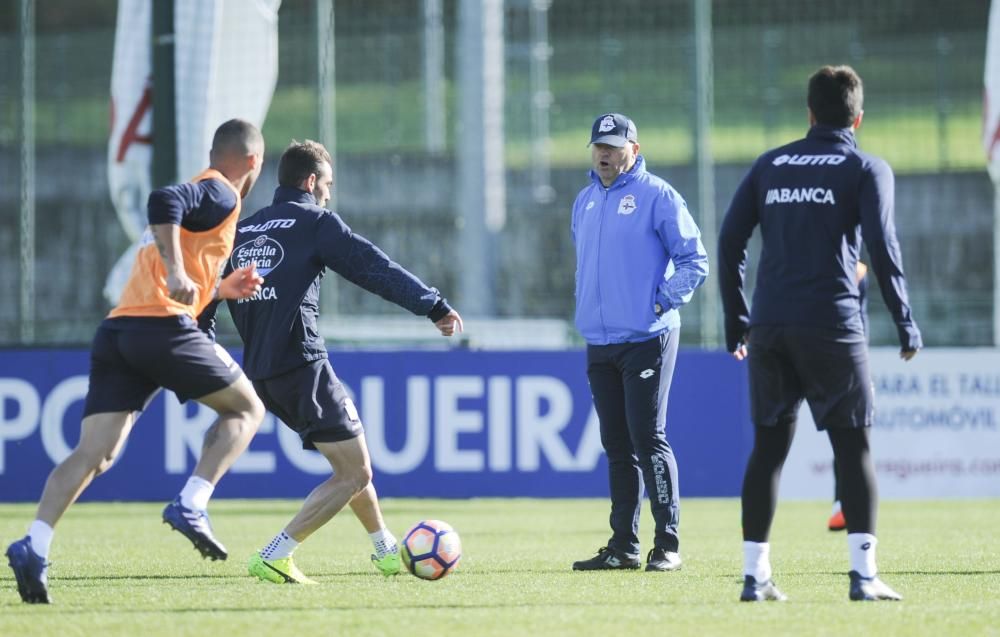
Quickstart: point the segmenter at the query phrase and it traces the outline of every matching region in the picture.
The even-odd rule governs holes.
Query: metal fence
[[[502,32],[502,227],[487,228],[470,251],[462,170],[473,138],[462,126],[470,41],[465,21],[471,3],[466,0],[284,0],[279,11],[280,59],[278,86],[263,130],[269,150],[266,169],[245,210],[269,203],[277,156],[292,138],[335,140],[337,209],[353,227],[427,282],[441,288],[465,315],[487,319],[572,319],[574,259],[568,228],[569,205],[586,180],[588,129],[595,115],[612,109],[626,112],[636,121],[647,164],[684,194],[707,237],[712,237],[737,181],[757,154],[806,132],[805,83],[812,70],[825,63],[851,63],[865,79],[866,117],[858,138],[863,148],[886,158],[896,169],[898,224],[915,310],[930,345],[979,345],[992,343],[993,299],[992,193],[980,144],[983,66],[988,5],[980,0],[954,0],[945,9],[935,0],[842,1],[835,3],[799,0],[620,0],[612,5],[594,0],[498,0]],[[85,344],[108,307],[101,294],[106,274],[128,243],[108,200],[105,162],[116,3],[112,0],[0,0],[0,289],[0,345]],[[324,313],[332,323],[347,315],[405,317],[402,311],[343,282],[324,288]],[[712,281],[682,313],[684,344],[715,346],[720,318]],[[894,332],[880,302],[871,303],[874,344],[894,344]],[[26,245],[22,210],[34,206],[34,238]],[[708,10],[710,29],[696,31],[697,3]],[[708,63],[697,64],[698,41],[711,45]],[[710,109],[698,108],[700,85],[709,88]],[[25,6],[35,13],[27,31],[20,17]],[[709,166],[712,180],[699,179],[698,166]]]

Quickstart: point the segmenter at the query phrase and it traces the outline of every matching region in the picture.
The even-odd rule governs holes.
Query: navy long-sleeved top
[[[825,327],[865,332],[856,269],[863,237],[884,300],[895,323],[902,348],[908,350],[922,348],[922,336],[911,314],[894,216],[894,176],[886,161],[858,150],[852,130],[814,125],[805,138],[760,155],[737,189],[719,233],[719,280],[725,317],[726,344],[729,351],[735,351],[751,325],[795,325]],[[760,226],[762,249],[751,309],[743,293],[748,241],[755,227]]]
[[[352,231],[339,215],[317,206],[312,194],[295,188],[278,187],[272,205],[239,222],[234,250],[226,267],[226,273],[254,262],[265,281],[260,292],[249,299],[228,302],[231,315],[244,343],[243,369],[251,380],[270,378],[328,356],[325,344],[317,329],[320,282],[327,268],[356,284],[414,313],[436,320],[444,317],[451,309],[436,289],[426,286],[422,281],[393,261],[375,245]]]

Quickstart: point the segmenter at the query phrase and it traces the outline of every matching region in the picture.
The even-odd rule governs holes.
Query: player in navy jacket
[[[853,131],[861,124],[863,93],[861,78],[849,67],[824,67],[810,78],[808,92],[810,130],[805,138],[761,155],[738,187],[719,233],[719,277],[724,310],[727,348],[738,361],[748,357],[752,416],[756,438],[743,483],[744,601],[784,599],[771,580],[768,537],[775,510],[779,475],[794,434],[796,414],[803,399],[807,400],[818,429],[827,431],[834,452],[847,526],[851,568],[849,596],[852,600],[894,600],[900,597],[876,577],[875,551],[876,485],[868,438],[873,416],[871,384],[857,268],[863,237],[883,298],[896,325],[904,361],[911,359],[922,346],[921,334],[911,315],[894,218],[894,179],[887,162],[858,150]],[[758,225],[763,241],[752,308],[749,312],[743,292],[747,242]]]
[[[385,527],[371,480],[372,471],[358,411],[330,366],[325,344],[317,329],[320,281],[327,269],[415,314],[428,317],[445,337],[461,331],[462,320],[435,288],[428,287],[365,238],[352,232],[340,216],[322,207],[329,199],[333,179],[330,155],[321,144],[309,141],[291,144],[279,161],[279,184],[272,204],[238,223],[237,240],[227,268],[238,269],[254,262],[265,281],[258,295],[228,306],[244,344],[244,369],[267,408],[301,436],[304,448],[319,450],[330,462],[334,475],[310,493],[301,510],[265,548],[251,557],[249,569],[254,576],[277,583],[310,581],[294,566],[291,555],[296,547],[348,503],[369,532],[376,551],[372,558],[377,568],[387,575],[401,570],[396,540]]]

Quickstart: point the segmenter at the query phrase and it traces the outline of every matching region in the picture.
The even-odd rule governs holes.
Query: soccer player
[[[358,412],[329,363],[326,346],[317,328],[319,286],[326,269],[418,315],[427,316],[444,337],[463,331],[462,319],[438,292],[401,267],[368,240],[354,233],[338,214],[325,209],[333,182],[331,157],[322,145],[309,140],[290,144],[279,161],[279,184],[272,204],[239,223],[237,242],[228,267],[241,268],[254,264],[268,277],[265,286],[254,297],[228,302],[231,314],[244,343],[244,366],[266,408],[299,434],[304,448],[317,450],[329,461],[334,475],[314,489],[290,523],[249,560],[249,573],[263,580],[278,583],[311,583],[292,561],[295,549],[349,503],[369,534],[376,550],[371,559],[379,570],[388,576],[401,570],[397,539],[385,528],[373,485],[370,460]]]
[[[201,457],[179,496],[164,509],[163,520],[190,540],[205,558],[227,559],[226,549],[213,535],[206,509],[215,484],[248,445],[265,412],[242,370],[197,327],[196,317],[214,298],[243,299],[259,291],[263,280],[251,264],[219,279],[227,255],[231,252],[243,197],[249,193],[261,170],[264,143],[260,133],[251,123],[233,119],[222,124],[214,134],[209,168],[189,182],[156,190],[149,196],[147,241],[140,250],[119,303],[98,328],[92,347],[89,386],[78,445],[50,474],[27,536],[11,544],[6,551],[23,602],[50,603],[47,575],[49,549],[56,523],[94,478],[110,468],[142,410],[162,386],[175,392],[182,401],[194,399],[218,411],[219,418],[206,432]]]
[[[739,185],[721,227],[719,239],[720,287],[724,307],[727,350],[738,360],[748,359],[751,411],[756,437],[743,482],[742,501],[744,576],[743,601],[785,600],[772,581],[768,538],[775,510],[780,473],[793,437],[799,404],[806,399],[818,429],[828,431],[840,480],[850,559],[849,592],[850,600],[900,600],[900,596],[878,578],[875,558],[877,497],[874,469],[869,448],[869,433],[873,418],[871,381],[856,271],[863,236],[883,297],[897,327],[902,359],[909,361],[922,346],[921,334],[911,315],[894,218],[894,177],[886,161],[858,150],[854,132],[861,125],[863,93],[861,78],[848,66],[824,66],[809,78],[807,99],[810,128],[805,138],[762,154]],[[762,240],[760,263],[751,312],[743,293],[747,240],[759,224]]]
[[[665,433],[668,396],[679,346],[680,309],[708,276],[708,259],[697,228],[684,200],[667,182],[648,172],[638,144],[636,125],[625,115],[611,113],[599,116],[593,124],[590,142],[592,159],[591,182],[578,194],[572,209],[571,231],[576,249],[576,324],[587,345],[587,374],[600,426],[601,441],[608,457],[611,500],[611,539],[593,557],[572,563],[573,570],[639,569],[640,549],[638,525],[644,483],[655,524],[653,548],[647,554],[646,571],[674,571],[681,567],[679,548],[679,498],[677,464]]]

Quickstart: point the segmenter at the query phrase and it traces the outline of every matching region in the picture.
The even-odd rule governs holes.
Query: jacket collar
[[[840,128],[819,124],[811,126],[807,134],[808,139],[832,141],[844,143],[852,147],[857,147],[856,139],[852,128]]]
[[[288,202],[297,203],[309,204],[316,205],[316,200],[312,193],[304,191],[295,187],[279,186],[275,191],[272,205]]]
[[[642,174],[646,172],[645,163],[645,158],[639,153],[632,168],[628,171],[619,175],[608,189],[613,189],[621,187],[633,181]],[[602,188],[605,188],[599,176],[592,168],[590,174],[592,181]]]

